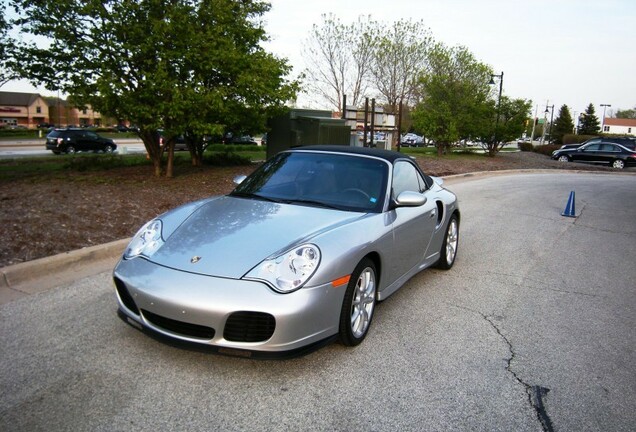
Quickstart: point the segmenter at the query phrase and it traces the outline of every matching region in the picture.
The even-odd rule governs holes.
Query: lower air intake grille
[[[212,339],[215,334],[215,329],[208,327],[179,321],[157,315],[145,310],[142,310],[142,314],[149,322],[158,327],[169,331],[173,333],[189,337],[204,339]]]
[[[244,311],[231,314],[226,323],[223,336],[225,340],[236,342],[260,342],[268,340],[273,334],[276,326],[275,319],[272,315],[266,313],[256,312],[249,312]]]
[[[124,282],[117,278],[114,278],[114,281],[118,295],[125,307],[137,315],[139,315],[139,310],[124,283]]]

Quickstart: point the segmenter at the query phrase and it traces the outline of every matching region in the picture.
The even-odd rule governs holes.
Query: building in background
[[[34,129],[41,125],[70,126],[102,126],[102,117],[100,113],[94,110],[89,106],[81,108],[72,106],[67,100],[56,97],[43,97],[36,93],[0,92],[0,126],[19,126]]]
[[[603,124],[603,133],[608,134],[627,135],[636,136],[636,119],[607,118],[605,118]]]
[[[20,126],[30,128],[34,128],[41,123],[48,123],[49,115],[49,107],[47,101],[38,94],[30,93],[6,92],[0,92],[0,127],[15,126]]]

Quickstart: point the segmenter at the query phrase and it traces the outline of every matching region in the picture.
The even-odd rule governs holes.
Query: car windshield
[[[265,163],[235,188],[230,195],[245,198],[260,199],[285,203],[331,208],[349,211],[372,212],[381,212],[384,204],[389,167],[387,163],[381,160],[363,156],[315,152],[290,152],[279,154]]]

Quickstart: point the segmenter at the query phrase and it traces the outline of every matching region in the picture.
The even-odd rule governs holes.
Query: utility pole
[[[604,125],[605,115],[606,111],[605,111],[607,107],[611,107],[611,104],[600,104],[601,107],[603,107],[603,117],[602,122],[601,133],[604,133]]]
[[[538,109],[538,105],[537,103],[535,110],[535,115],[532,120],[533,124],[533,125],[530,138],[530,144],[532,145],[533,142],[536,125],[537,119]]]

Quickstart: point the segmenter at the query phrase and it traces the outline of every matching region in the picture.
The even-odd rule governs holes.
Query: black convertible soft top
[[[314,145],[310,146],[303,146],[289,149],[293,151],[324,151],[347,154],[356,154],[373,156],[384,159],[392,163],[398,159],[411,159],[408,155],[393,151],[373,148],[338,145]]]

